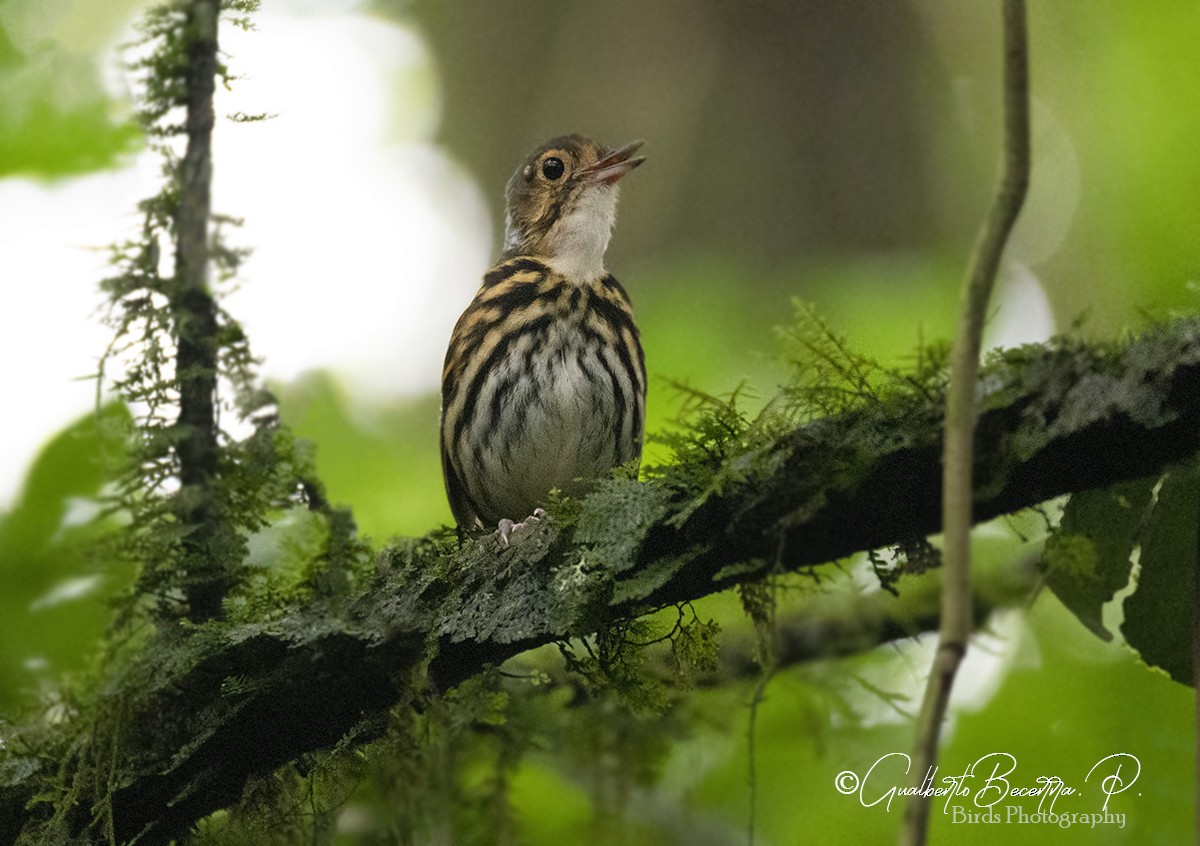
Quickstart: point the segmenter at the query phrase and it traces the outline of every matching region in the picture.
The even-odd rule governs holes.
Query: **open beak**
[[[608,153],[597,162],[578,171],[576,177],[586,182],[597,184],[612,185],[645,161],[644,157],[633,157],[633,154],[643,146],[643,140],[637,140],[624,145]]]

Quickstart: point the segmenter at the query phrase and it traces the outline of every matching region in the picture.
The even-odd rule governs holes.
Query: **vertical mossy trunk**
[[[176,216],[176,260],[172,307],[177,343],[176,372],[179,394],[179,439],[177,443],[180,486],[174,513],[188,530],[182,541],[188,615],[196,623],[219,616],[229,580],[213,542],[221,518],[213,490],[218,471],[217,389],[218,323],[215,303],[209,290],[209,232],[212,167],[213,98],[217,68],[219,0],[193,0],[186,8],[186,151],[179,170],[180,196]]]

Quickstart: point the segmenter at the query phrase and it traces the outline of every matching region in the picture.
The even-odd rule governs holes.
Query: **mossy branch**
[[[117,842],[165,843],[212,810],[235,803],[249,781],[313,750],[368,741],[383,731],[389,710],[418,702],[530,648],[598,631],[672,603],[698,598],[733,586],[936,532],[940,526],[941,403],[934,397],[922,403],[881,401],[784,432],[758,448],[741,479],[723,469],[724,484],[689,486],[672,485],[669,475],[647,482],[612,478],[581,502],[559,504],[563,516],[523,532],[503,551],[488,537],[460,545],[446,532],[386,549],[351,595],[315,599],[262,623],[209,622],[188,632],[167,626],[111,672],[115,676],[77,717],[51,727],[57,739],[24,747],[18,730],[0,769],[0,816],[15,820],[0,842],[12,842],[22,828],[68,837],[87,836],[100,819],[111,822]],[[1022,348],[990,361],[980,376],[982,409],[976,426],[974,520],[984,520],[1065,494],[1146,475],[1200,449],[1200,319],[1160,326],[1120,349],[1068,344]],[[54,798],[64,773],[72,787],[68,795]]]

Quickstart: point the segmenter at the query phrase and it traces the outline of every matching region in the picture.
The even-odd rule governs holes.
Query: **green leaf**
[[[1041,563],[1046,583],[1059,599],[1095,634],[1105,640],[1111,640],[1113,635],[1102,623],[1102,607],[1128,582],[1132,566],[1130,559],[1157,477],[1148,477],[1103,489],[1081,492],[1072,496],[1065,509],[1060,525],[1046,543]]]
[[[87,541],[104,528],[90,518],[95,499],[109,479],[114,450],[119,450],[130,417],[124,405],[110,405],[56,435],[41,451],[32,466],[13,510],[0,515],[0,641],[0,715],[15,708],[22,690],[28,690],[39,674],[49,675],[84,666],[92,654],[92,645],[103,633],[109,614],[105,598],[117,583],[110,572],[98,574],[97,562],[87,549]]]
[[[1200,532],[1200,465],[1193,463],[1172,469],[1163,484],[1141,548],[1140,573],[1136,592],[1124,602],[1125,618],[1121,629],[1127,641],[1148,664],[1162,668],[1175,680],[1186,685],[1194,685],[1193,638],[1196,570],[1198,565],[1198,536]]]

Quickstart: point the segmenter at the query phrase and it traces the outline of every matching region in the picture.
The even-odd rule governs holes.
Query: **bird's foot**
[[[495,534],[502,549],[509,546],[511,536],[530,525],[541,522],[547,515],[544,509],[536,508],[532,514],[524,520],[518,523],[506,518],[500,520]]]

